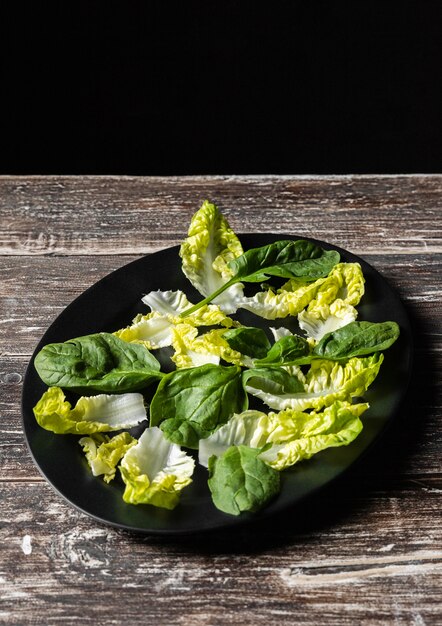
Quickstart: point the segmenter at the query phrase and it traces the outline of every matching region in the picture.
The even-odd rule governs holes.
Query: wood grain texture
[[[442,176],[365,177],[361,176],[319,178],[271,177],[199,177],[179,178],[81,177],[77,178],[61,177],[2,178],[0,199],[0,220],[3,226],[0,236],[0,254],[40,255],[45,254],[142,254],[179,243],[185,235],[190,218],[203,199],[208,198],[218,204],[236,232],[276,232],[312,236],[346,248],[356,253],[378,253],[381,238],[383,253],[442,252],[442,234],[434,229],[434,220],[440,219]]]
[[[350,176],[346,177],[230,177],[153,178],[107,177],[0,177],[0,581],[0,624],[157,624],[162,625],[289,624],[352,626],[356,624],[435,625],[442,622],[440,599],[442,588],[442,473],[441,469],[442,361],[441,289],[442,261],[442,176]],[[407,400],[394,425],[371,454],[361,461],[350,474],[301,507],[247,528],[176,539],[137,536],[100,525],[74,509],[52,491],[33,464],[21,433],[20,400],[23,376],[30,357],[43,332],[69,302],[104,275],[144,254],[182,241],[191,215],[205,196],[217,202],[237,232],[277,232],[317,237],[361,255],[385,276],[402,297],[412,320],[416,350],[415,370]]]

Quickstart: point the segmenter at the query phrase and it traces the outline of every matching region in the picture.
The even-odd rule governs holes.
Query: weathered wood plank
[[[441,228],[435,227],[435,221],[441,223],[442,201],[442,176],[262,177],[180,177],[176,178],[110,177],[1,177],[0,182],[0,254],[23,255],[64,254],[86,255],[93,254],[141,254],[179,243],[187,230],[190,217],[205,197],[217,202],[236,232],[279,232],[319,238],[359,253],[395,252],[399,253],[442,251]]]
[[[1,486],[2,506],[0,512],[3,559],[0,565],[3,601],[0,616],[4,622],[18,624],[57,623],[108,624],[128,623],[191,624],[338,624],[343,625],[389,623],[400,624],[436,624],[439,616],[439,591],[442,580],[442,529],[435,523],[441,501],[440,490],[421,491],[412,487],[406,492],[394,490],[388,483],[388,499],[383,492],[372,491],[363,499],[345,496],[339,489],[326,493],[321,500],[306,504],[303,513],[295,518],[286,514],[236,533],[220,532],[175,540],[158,537],[139,537],[104,527],[97,527],[82,514],[63,504],[45,484],[7,484]],[[14,508],[14,520],[6,514]]]

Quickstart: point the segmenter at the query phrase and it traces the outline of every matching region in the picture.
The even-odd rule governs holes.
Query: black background
[[[255,1],[91,2],[53,2],[5,3],[0,6],[1,52],[1,128],[0,173],[18,174],[261,174],[266,173],[309,174],[439,172],[441,168],[441,62],[442,2],[421,0],[416,2]]]

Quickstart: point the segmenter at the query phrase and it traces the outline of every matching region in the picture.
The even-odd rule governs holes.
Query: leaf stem
[[[239,280],[234,277],[227,282],[214,292],[204,299],[199,302],[188,309],[182,312],[179,317],[184,318],[192,314],[204,305],[209,304],[219,295]]]

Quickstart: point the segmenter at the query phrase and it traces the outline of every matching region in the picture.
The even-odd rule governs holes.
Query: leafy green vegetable
[[[400,333],[398,323],[391,321],[379,323],[365,322],[353,322],[339,329],[324,336],[321,340],[315,347],[313,351],[314,355],[321,358],[334,359],[344,359],[356,356],[362,356],[387,349],[396,341]]]
[[[172,330],[174,326],[174,320],[168,316],[155,312],[142,316],[138,316],[131,325],[125,328],[117,330],[113,334],[125,342],[139,344],[150,350],[166,347],[171,345],[172,337]]]
[[[303,362],[307,362],[305,358],[310,352],[310,347],[307,341],[303,338],[297,335],[290,335],[288,336],[284,336],[274,343],[265,357],[256,361],[256,365],[279,365]]]
[[[356,320],[357,314],[357,310],[351,305],[346,303],[341,299],[333,301],[331,305],[327,304],[318,305],[311,308],[310,307],[298,314],[298,321],[300,328],[306,332],[308,337],[312,338],[317,341],[330,332],[332,332]]]
[[[219,364],[220,358],[214,351],[210,351],[209,346],[205,345],[207,342],[198,341],[198,329],[190,325],[181,323],[174,328],[172,334],[172,345],[174,353],[171,359],[175,364],[177,369],[196,367],[209,363],[215,364]]]
[[[355,357],[343,362],[324,360],[313,360],[304,380],[304,389],[301,391],[278,393],[262,389],[257,386],[247,385],[247,391],[260,399],[271,408],[279,410],[289,408],[302,411],[310,408],[317,409],[329,405],[338,400],[349,400],[354,397],[362,396],[375,379],[379,371],[383,358],[382,354],[377,353],[370,357],[360,358]]]
[[[339,260],[339,253],[335,251],[325,251],[314,243],[303,240],[295,241],[278,241],[272,244],[249,250],[240,256],[231,260],[227,265],[233,274],[232,278],[218,288],[202,301],[181,314],[182,318],[192,314],[200,307],[214,300],[227,289],[239,282],[261,282],[266,280],[271,276],[295,278],[299,281],[308,282],[327,275],[333,267]],[[232,312],[239,306],[244,306],[245,300],[238,295],[232,307]]]
[[[270,288],[263,291],[257,292],[254,296],[250,297],[245,296],[236,300],[236,303],[238,307],[249,311],[260,317],[271,320],[279,318],[284,318],[290,315],[296,315],[305,308],[316,294],[320,283],[326,279],[320,279],[311,283],[307,283],[297,280],[298,286],[295,291],[285,291],[281,289],[276,292]]]
[[[242,377],[245,390],[255,395],[258,391],[264,394],[281,395],[295,393],[299,393],[304,391],[304,384],[297,376],[290,373],[285,369],[278,367],[262,367],[249,369],[244,371]]]
[[[339,299],[348,304],[356,307],[364,293],[364,277],[359,263],[337,263],[327,277],[316,282],[316,292],[307,304],[310,309],[317,306],[325,304],[332,304],[335,300]],[[281,287],[281,292],[296,292],[299,288],[299,281],[291,279]]]
[[[241,379],[241,368],[236,366],[221,366],[208,364],[199,367],[174,371],[164,376],[160,383],[154,396],[150,408],[151,420],[150,425],[155,426],[159,425],[169,441],[192,448],[197,448],[199,439],[206,437],[218,427],[226,422],[233,413],[247,409],[247,396],[242,386]]]
[[[170,290],[166,291],[156,290],[158,291],[151,291],[142,297],[142,302],[150,307],[151,311],[159,313],[163,315],[169,315],[176,316],[187,309],[191,304],[188,300],[186,295],[181,290],[173,291]]]
[[[116,467],[129,448],[136,444],[137,440],[132,437],[128,432],[123,432],[111,438],[108,435],[96,434],[80,438],[79,443],[83,448],[86,458],[94,476],[103,475],[103,480],[108,483],[115,477]]]
[[[193,305],[182,291],[159,291],[150,292],[142,298],[143,302],[152,308],[152,314],[165,316],[174,324],[181,324],[182,320],[179,315]],[[224,313],[217,304],[211,304],[199,308],[197,312],[191,316],[187,316],[186,323],[196,327],[220,325],[228,328],[236,323]],[[138,321],[149,316],[137,316],[134,321]]]
[[[231,515],[258,510],[279,492],[279,471],[330,447],[346,445],[355,439],[363,427],[360,417],[369,404],[352,404],[352,399],[363,395],[377,376],[383,359],[382,351],[390,347],[399,336],[399,326],[393,322],[356,322],[356,306],[364,293],[364,278],[359,263],[339,263],[339,253],[303,240],[278,242],[244,252],[238,239],[215,205],[206,200],[191,220],[188,235],[180,249],[183,272],[205,299],[193,305],[182,291],[151,291],[141,299],[152,311],[146,315],[137,315],[131,325],[112,334],[98,333],[43,347],[35,359],[35,367],[43,381],[50,386],[33,410],[38,424],[52,432],[88,435],[79,440],[93,473],[108,482],[114,478],[118,462],[125,485],[123,499],[130,504],[147,504],[172,509],[177,505],[181,490],[191,482],[195,462],[178,445],[199,449],[199,462],[209,468],[209,486],[215,506]],[[268,320],[297,315],[300,328],[306,332],[308,339],[296,335],[286,328],[271,328],[276,343],[271,345],[263,329],[243,326],[226,315],[242,308]],[[142,394],[124,392],[142,390],[154,381],[160,381],[150,407],[150,425],[137,442],[127,431],[111,437],[100,433],[134,427],[147,417]],[[160,364],[148,350],[172,347],[176,371],[166,374],[160,373]],[[279,413],[247,410],[249,392]],[[72,409],[60,387],[85,394]],[[244,296],[242,283],[261,283],[260,291],[251,297]],[[273,277],[289,279],[280,288],[272,287],[267,281]],[[90,396],[93,391],[119,394]],[[233,364],[224,368],[220,362]]]
[[[244,445],[251,448],[262,448],[266,445],[269,433],[269,419],[266,414],[255,410],[247,410],[239,414],[235,414],[229,419],[227,423],[219,428],[207,438],[200,440],[198,450],[198,457],[199,463],[205,467],[208,467],[209,459],[212,455],[219,457],[231,446]]]
[[[175,329],[184,323],[179,314],[191,306],[193,306],[182,291],[156,291],[149,293],[142,298],[143,302],[152,308],[152,312],[145,315],[137,315],[131,325],[112,334],[127,342],[140,343],[150,350],[171,346],[175,335]],[[225,315],[217,305],[208,305],[200,308],[197,312],[186,319],[186,325],[194,327],[221,325],[228,328],[234,324],[233,320]]]
[[[352,322],[327,334],[316,344],[312,350],[306,340],[296,335],[282,337],[272,346],[265,358],[255,361],[256,365],[277,366],[297,365],[310,363],[317,359],[344,360],[357,356],[363,356],[387,349],[396,341],[399,335],[399,326],[394,322],[373,323],[369,322]]]
[[[242,247],[238,239],[216,206],[206,200],[192,218],[187,237],[182,244],[180,250],[183,272],[192,284],[204,297],[216,291],[220,293],[210,299],[220,306],[227,313],[234,312],[236,307],[232,302],[238,297],[242,295],[242,285],[227,285],[233,273],[228,264],[232,260],[242,254]],[[220,295],[225,289],[229,289],[226,294]]]
[[[213,456],[220,457],[229,447],[240,445],[263,449],[259,457],[276,469],[281,470],[328,447],[346,445],[356,438],[363,426],[359,418],[368,407],[368,404],[352,404],[345,402],[336,402],[320,412],[305,412],[290,410],[266,414],[259,411],[247,411],[235,415],[223,426],[207,438],[200,441],[199,452],[199,462],[204,466],[208,466],[208,460]]]
[[[325,251],[314,243],[303,240],[292,241],[288,240],[282,240],[261,247],[248,250],[240,256],[232,260],[228,264],[236,280],[241,280],[245,282],[262,282],[273,276],[300,279],[306,281],[311,281],[328,275],[331,270],[339,261],[339,253],[333,250]]]
[[[237,307],[248,310],[257,315],[266,319],[284,318],[289,315],[299,315],[307,307],[309,312],[319,306],[330,305],[338,299],[350,306],[354,306],[358,303],[364,292],[364,280],[359,263],[338,263],[331,271],[327,277],[318,279],[313,282],[307,283],[299,278],[291,279],[275,292],[270,287],[250,297],[242,297],[236,301]]]
[[[288,329],[284,327],[277,327],[279,328],[274,327],[270,327],[270,330],[272,334],[275,341],[275,342],[284,337],[293,335],[293,333]]]
[[[129,449],[123,457],[120,468],[121,474],[126,487],[123,496],[124,501],[131,504],[148,504],[172,510],[178,504],[180,493],[184,487],[190,484],[195,465],[193,459],[177,446],[166,441],[162,432],[157,427],[146,429],[139,439],[137,444]]]
[[[142,345],[128,343],[109,333],[99,333],[76,338],[63,343],[47,344],[36,356],[34,364],[39,375],[46,384],[51,386],[55,385],[81,393],[86,393],[92,390],[105,392],[120,393],[143,389],[153,382],[161,378],[160,365],[154,356]]]
[[[76,406],[72,409],[71,405],[65,398],[63,391],[58,387],[51,387],[46,391],[33,409],[36,420],[41,427],[58,434],[72,433],[77,434],[89,434],[132,428],[147,418],[142,394],[131,393],[116,395],[100,395],[88,397],[81,397],[77,402]]]
[[[266,355],[271,346],[266,334],[262,329],[254,327],[247,327],[243,326],[241,327],[228,330],[223,334],[223,338],[227,341],[230,347],[242,354],[254,358],[261,358]]]
[[[276,419],[280,422],[280,429],[284,431],[286,441],[278,443],[280,435],[276,427],[267,440],[275,444],[265,449],[260,456],[262,460],[278,470],[283,470],[302,460],[310,458],[315,454],[329,447],[337,447],[349,444],[358,436],[363,427],[362,423],[359,417],[368,408],[368,404],[353,404],[337,402],[320,412],[303,413],[294,411],[284,411],[276,415]]]
[[[238,515],[245,511],[257,511],[265,505],[278,494],[280,487],[279,473],[266,465],[259,457],[260,450],[242,446],[232,446],[220,457],[212,456],[209,460],[209,478],[208,483],[215,506],[223,512],[233,515]]]
[[[215,329],[198,336],[198,330],[195,328],[186,324],[181,324],[174,327],[172,345],[176,353],[171,357],[177,368],[186,368],[204,365],[208,363],[219,364],[220,359],[238,365],[242,365],[244,359],[240,353],[232,349],[224,337],[226,329]]]

